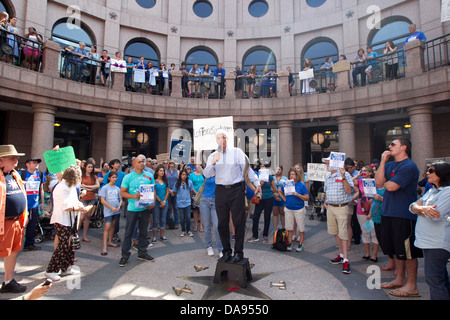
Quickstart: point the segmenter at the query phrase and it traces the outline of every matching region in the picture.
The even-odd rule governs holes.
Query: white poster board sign
[[[228,117],[212,118],[198,119],[194,119],[193,122],[194,150],[194,151],[213,150],[217,149],[216,135],[219,130],[224,130],[227,134],[227,140],[228,146],[234,147],[234,143],[233,116]]]
[[[329,167],[330,169],[339,170],[339,169],[344,167],[345,157],[345,153],[333,152],[331,152],[330,156],[330,160]]]
[[[299,79],[302,80],[313,78],[314,78],[314,69],[312,68],[310,69],[309,69],[305,71],[300,71],[299,74]]]
[[[294,180],[286,180],[288,181],[284,181],[284,186],[283,184],[284,192],[285,196],[292,195],[294,194],[295,190],[295,184]]]
[[[134,76],[133,81],[136,83],[145,83],[145,70],[143,69],[134,69]]]
[[[311,181],[316,181],[325,182],[325,179],[328,171],[325,163],[308,163],[307,165],[307,169],[308,179]]]
[[[441,13],[441,23],[443,23],[447,21],[450,21],[450,0],[442,0]]]
[[[127,66],[125,61],[123,60],[121,60],[111,59],[110,68],[112,73],[113,72],[126,73],[127,71]]]

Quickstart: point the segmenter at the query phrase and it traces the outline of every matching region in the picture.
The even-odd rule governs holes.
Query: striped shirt
[[[338,171],[335,173],[328,172],[325,181],[324,190],[326,194],[326,202],[330,204],[342,204],[350,202],[352,199],[352,193],[348,194],[345,190],[344,183],[341,173]],[[353,190],[354,184],[351,175],[347,172],[345,172],[345,178]]]

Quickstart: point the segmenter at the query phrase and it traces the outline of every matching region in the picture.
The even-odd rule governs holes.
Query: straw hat
[[[23,156],[26,154],[22,153],[18,153],[14,145],[0,145],[0,157],[15,156]]]

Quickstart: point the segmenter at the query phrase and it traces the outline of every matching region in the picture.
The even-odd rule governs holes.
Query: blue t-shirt
[[[372,65],[374,68],[376,65],[376,59],[378,56],[376,52],[372,52],[372,53],[366,55],[366,57],[370,57],[372,59],[368,59],[368,65]]]
[[[290,210],[298,210],[304,208],[304,201],[298,197],[294,195],[287,195],[286,198],[286,208]],[[298,194],[304,195],[308,194],[308,190],[303,182],[297,182],[295,185],[295,192],[300,193]],[[284,193],[284,186],[282,186],[282,190]]]
[[[177,195],[176,194],[177,201],[177,207],[180,208],[185,208],[189,206],[191,206],[191,199],[190,192],[194,190],[194,186],[191,180],[187,180],[187,183],[182,182],[178,188],[176,183],[173,190]]]
[[[204,190],[202,196],[202,197],[206,197],[215,198],[215,186],[216,188],[215,179],[215,175],[211,177],[206,179]]]
[[[261,187],[262,195],[261,194],[261,199],[266,199],[273,198],[272,188],[271,184],[274,179],[273,176],[269,175],[269,182],[264,181],[264,182]]]
[[[162,183],[162,184],[156,181],[155,182],[155,193],[158,198],[162,201],[164,201],[167,189],[167,185],[166,183]],[[155,196],[156,204],[156,205],[160,205],[162,203],[158,201],[157,201]]]
[[[103,187],[101,189],[98,194],[101,197],[105,198],[105,201],[111,206],[115,208],[119,206],[121,198],[120,194],[120,190],[119,187],[107,184]],[[121,210],[114,212],[112,210],[105,206],[103,206],[103,213],[105,217],[113,216],[121,213]]]
[[[168,170],[166,170],[166,177],[168,182],[169,188],[169,189],[173,190],[173,189],[178,177],[178,170],[172,170],[174,171]]]
[[[189,180],[193,182],[193,185],[196,192],[198,192],[200,187],[201,187],[204,181],[204,176],[200,174],[198,175],[194,173],[191,173],[189,176]]]
[[[121,187],[128,189],[128,193],[135,194],[139,192],[139,187],[142,185],[146,185],[150,184],[154,185],[154,179],[150,174],[145,171],[141,174],[139,174],[134,171],[125,176],[122,182]],[[139,208],[135,206],[136,199],[128,199],[128,203],[127,210],[135,212],[145,211],[147,208]]]
[[[117,172],[117,179],[115,185],[120,188],[122,184],[122,182],[125,176],[125,173],[121,171]],[[108,177],[111,171],[109,171],[109,172],[105,174],[102,181],[102,185],[101,187],[108,184],[107,179],[108,181]]]
[[[38,208],[39,204],[39,199],[41,184],[46,181],[46,179],[43,174],[42,181],[41,181],[40,177],[40,173],[37,169],[34,173],[29,173],[28,170],[24,170],[25,174],[25,179],[23,179],[24,183],[25,183],[25,187],[27,194],[27,203],[28,209]],[[23,173],[20,174],[23,176]]]
[[[417,219],[417,215],[413,214],[409,211],[409,205],[417,200],[417,187],[419,176],[419,171],[417,165],[410,159],[408,158],[399,162],[394,161],[386,163],[385,168],[385,175],[386,181],[390,181],[394,182],[400,186],[398,190],[393,192],[386,190],[384,195],[383,204],[383,216],[402,218],[415,221]]]

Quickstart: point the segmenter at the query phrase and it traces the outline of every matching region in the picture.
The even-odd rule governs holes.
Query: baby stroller
[[[319,221],[326,221],[326,210],[324,207],[323,209],[324,199],[323,200],[324,195],[323,188],[320,188],[314,201],[314,206],[312,216],[314,212],[315,213],[317,214]]]
[[[42,214],[38,216],[38,220],[36,225],[35,236],[35,243],[40,243],[44,241],[46,239],[51,239],[53,238],[55,233],[54,231],[54,227],[50,222],[50,216]]]
[[[95,210],[90,219],[90,228],[101,228],[103,225],[103,217],[104,219],[103,212],[103,206],[100,201],[98,197],[95,205]]]

